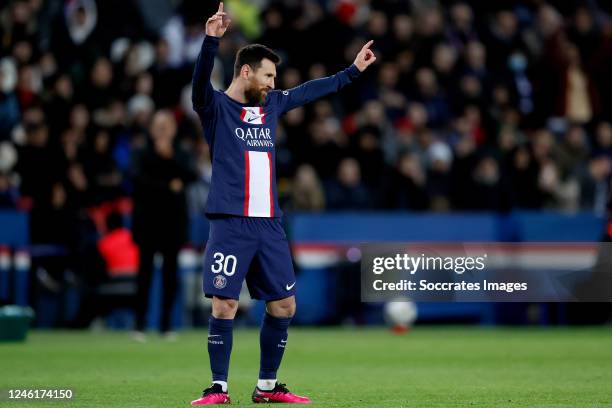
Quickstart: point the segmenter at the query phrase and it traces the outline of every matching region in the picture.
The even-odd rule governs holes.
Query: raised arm
[[[223,4],[221,1],[218,11],[210,18],[206,21],[206,35],[203,42],[201,50],[195,65],[192,82],[192,99],[194,110],[199,111],[205,111],[212,106],[214,90],[210,81],[215,58],[219,44],[219,40],[223,35],[229,26],[231,20],[227,18],[227,14],[223,10]]]
[[[277,93],[282,113],[303,105],[329,94],[338,91],[358,77],[364,70],[376,60],[374,53],[369,49],[373,42],[369,41],[362,48],[357,55],[354,62],[350,67],[331,76],[309,81],[294,88]]]

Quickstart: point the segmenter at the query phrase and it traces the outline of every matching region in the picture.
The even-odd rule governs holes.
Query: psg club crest
[[[213,284],[215,288],[219,289],[223,289],[226,286],[227,282],[227,281],[225,277],[221,275],[217,275],[213,280]]]
[[[243,107],[241,113],[241,117],[240,115],[242,121],[248,124],[261,125],[265,123],[265,115],[263,107]]]

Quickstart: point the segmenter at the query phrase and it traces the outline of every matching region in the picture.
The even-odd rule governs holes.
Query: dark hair
[[[113,211],[108,214],[106,218],[107,230],[108,231],[110,232],[123,227],[124,225],[123,221],[123,217],[120,213]]]
[[[238,50],[235,61],[234,70],[234,77],[237,77],[240,73],[241,67],[246,64],[255,70],[259,68],[263,59],[268,59],[275,64],[279,64],[281,60],[280,56],[266,46],[259,44],[252,44],[243,47]]]

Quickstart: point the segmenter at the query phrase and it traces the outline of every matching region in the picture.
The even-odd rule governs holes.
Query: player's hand
[[[220,2],[218,10],[215,14],[206,21],[206,36],[222,37],[232,21],[227,17],[227,13],[223,12],[224,8],[223,2]]]
[[[358,68],[360,72],[362,72],[373,63],[376,61],[376,57],[372,50],[370,50],[370,46],[373,44],[373,40],[370,40],[364,45],[357,55],[355,59],[354,64]]]

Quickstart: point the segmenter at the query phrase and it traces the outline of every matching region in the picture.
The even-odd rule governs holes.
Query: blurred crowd
[[[612,157],[612,8],[608,1],[570,1],[318,0],[227,0],[225,4],[234,22],[221,44],[213,75],[214,86],[221,90],[231,82],[234,54],[240,46],[257,41],[278,51],[283,58],[276,87],[286,89],[308,80],[335,73],[349,65],[364,42],[371,38],[379,61],[356,82],[341,93],[288,113],[279,125],[277,147],[279,195],[285,211],[301,211],[381,209],[450,211],[532,209],[588,210],[603,213],[608,205]],[[130,212],[133,198],[149,171],[138,155],[154,147],[155,134],[171,141],[184,168],[164,184],[166,191],[184,194],[190,213],[203,213],[211,175],[210,155],[196,115],[191,108],[191,73],[203,39],[203,22],[216,10],[217,2],[190,0],[5,0],[0,7],[0,206],[32,210],[38,243],[54,238],[44,234],[71,234],[70,221],[86,214],[95,220],[98,209],[111,207]]]

